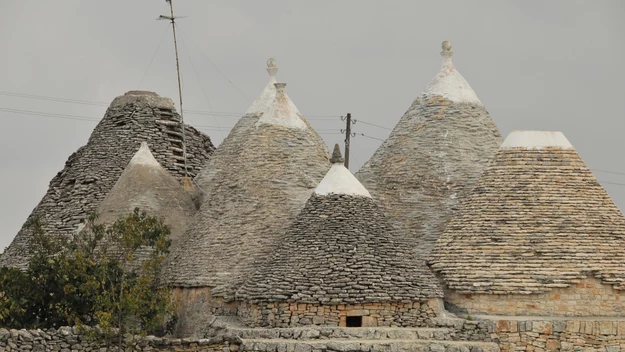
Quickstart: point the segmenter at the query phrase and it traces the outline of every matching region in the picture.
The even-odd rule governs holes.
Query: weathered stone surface
[[[95,128],[87,144],[69,157],[63,170],[52,179],[48,191],[29,218],[38,215],[45,224],[44,230],[51,234],[60,235],[72,234],[81,229],[89,213],[95,210],[117,181],[122,172],[143,141],[148,143],[157,161],[175,177],[180,178],[185,175],[182,154],[182,138],[180,118],[174,109],[172,101],[150,92],[139,92],[133,91],[116,98],[109,107],[104,117]],[[190,126],[186,126],[187,155],[189,175],[194,176],[209,159],[214,149],[209,137]],[[0,259],[0,266],[24,267],[28,259],[26,248],[29,236],[27,230],[22,228]]]
[[[421,261],[415,259],[409,243],[402,237],[397,235],[375,203],[370,197],[339,194],[319,195],[314,193],[288,230],[279,240],[279,244],[264,267],[255,272],[237,292],[237,301],[262,302],[310,303],[328,305],[340,304],[426,301],[431,298],[443,296],[434,277]]]
[[[491,295],[490,300],[505,299],[507,294],[518,294],[522,295],[543,293],[577,284],[591,274],[605,285],[612,285],[617,290],[625,290],[625,219],[610,197],[595,178],[572,146],[519,147],[506,145],[518,132],[513,132],[496,154],[494,159],[463,203],[462,209],[451,222],[437,244],[429,259],[432,269],[439,273],[447,286],[460,294],[477,293]],[[596,297],[607,303],[607,294]]]
[[[355,175],[369,191],[391,223],[408,241],[423,261],[458,208],[461,201],[473,187],[484,168],[492,158],[502,141],[500,133],[482,104],[453,102],[440,96],[417,97],[387,138],[373,155]]]
[[[287,104],[296,116],[290,116],[304,122],[306,128],[294,128],[273,124],[258,124],[258,115],[243,117],[234,132],[217,151],[218,158],[213,164],[217,171],[197,178],[204,192],[204,201],[178,246],[172,249],[164,270],[164,283],[176,287],[211,287],[211,296],[232,299],[236,290],[253,270],[265,261],[279,237],[302,208],[315,187],[330,167],[328,151],[324,141],[292,106],[276,98],[274,104]]]

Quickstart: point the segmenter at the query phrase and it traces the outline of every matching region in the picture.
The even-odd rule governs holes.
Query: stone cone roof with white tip
[[[621,290],[625,289],[625,218],[562,133],[537,131],[515,131],[509,135],[469,195],[438,241],[428,260],[432,269],[439,274],[448,288],[463,293],[508,294],[525,294],[545,292],[558,287],[568,287],[589,274]]]
[[[356,179],[341,177],[332,181],[336,191],[325,194],[313,193],[303,209],[293,222],[264,267],[256,271],[237,292],[237,300],[255,302],[278,302],[324,304],[345,304],[420,301],[443,296],[434,276],[423,263],[415,258],[410,247],[403,238],[397,234],[368,194],[355,194],[347,190],[353,189],[355,182],[366,192]],[[345,169],[336,145],[332,167]],[[332,168],[324,180],[336,177]]]
[[[146,142],[142,142],[141,147],[130,161],[115,185],[99,206],[97,223],[105,223],[109,224],[133,212],[136,207],[150,215],[162,219],[171,229],[170,239],[174,242],[183,234],[196,210],[193,200],[176,179],[163,168],[153,156]]]
[[[142,141],[147,141],[155,158],[170,174],[179,179],[185,176],[183,157],[182,130],[180,116],[176,113],[172,100],[152,92],[140,91],[131,91],[114,99],[103,118],[94,129],[86,145],[80,148],[68,158],[63,169],[51,181],[47,192],[28,218],[39,216],[44,226],[44,231],[52,235],[72,235],[82,229],[90,213],[94,212],[115,184]],[[190,177],[194,177],[209,159],[214,149],[209,137],[187,124],[185,130],[188,169]],[[27,246],[31,235],[26,228],[22,228],[0,259],[0,266],[10,266],[25,268],[29,258]]]
[[[425,259],[430,250],[458,207],[460,201],[472,188],[484,168],[494,155],[502,141],[500,132],[487,111],[470,87],[454,67],[451,61],[451,44],[444,42],[442,51],[443,63],[440,71],[425,89],[424,93],[415,100],[388,137],[373,155],[355,175],[368,190],[394,227],[407,238],[420,256]]]
[[[221,162],[208,177],[201,175],[196,179],[204,191],[204,201],[178,246],[172,249],[164,269],[165,283],[175,287],[211,287],[211,295],[232,300],[235,291],[255,268],[266,259],[277,239],[300,211],[313,191],[330,167],[327,147],[321,138],[295,109],[287,110],[292,115],[278,114],[279,119],[289,121],[300,120],[304,127],[278,123],[256,123],[239,132],[236,139],[232,139],[228,145],[222,144],[214,154]],[[285,103],[292,104],[286,95],[276,94],[271,106],[260,117],[277,117],[269,112],[279,110]]]

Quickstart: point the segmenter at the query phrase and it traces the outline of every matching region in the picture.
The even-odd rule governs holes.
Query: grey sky
[[[278,80],[288,83],[286,91],[304,115],[308,116],[329,144],[340,142],[340,119],[315,119],[311,116],[338,116],[350,111],[354,118],[392,128],[440,67],[440,44],[444,39],[453,42],[455,64],[488,109],[505,137],[513,129],[562,130],[592,169],[625,172],[623,160],[625,116],[625,71],[622,64],[625,57],[625,1],[523,1],[295,0],[174,0],[177,14],[190,16],[180,20],[181,54],[186,109],[238,113],[230,116],[185,115],[187,122],[201,127],[218,144],[266,84],[265,60],[272,55],[279,64]],[[58,1],[3,0],[0,4],[3,19],[0,23],[0,91],[69,99],[109,103],[116,96],[141,87],[175,99],[177,95],[171,30],[167,34],[142,84],[138,87],[168,24],[153,19],[168,12],[165,0]],[[101,118],[107,106],[28,99],[0,94],[0,250],[7,246],[45,192],[52,177],[61,170],[68,156],[86,142],[96,122],[20,114],[6,109]],[[351,171],[356,171],[373,153],[381,141],[360,136],[353,141]],[[606,183],[625,183],[625,175],[594,172],[622,210],[625,206],[625,187]],[[382,139],[391,131],[356,123],[355,132]],[[196,48],[196,44],[223,74],[222,76]]]

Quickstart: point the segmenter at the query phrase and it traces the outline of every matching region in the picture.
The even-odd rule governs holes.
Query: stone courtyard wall
[[[0,351],[5,352],[29,351],[38,352],[74,352],[105,351],[110,352],[119,351],[116,343],[108,344],[101,339],[97,339],[94,334],[87,334],[81,329],[66,327],[62,327],[58,329],[38,330],[9,330],[0,328]],[[185,352],[189,351],[200,352],[225,352],[238,351],[242,340],[237,337],[223,337],[208,339],[171,339],[148,336],[142,337],[124,338],[122,346],[122,351],[150,351]],[[117,341],[116,337],[112,340]]]
[[[616,290],[610,285],[603,285],[600,280],[593,278],[587,278],[569,287],[563,288],[555,288],[548,293],[528,295],[516,294],[512,295],[462,294],[455,292],[446,292],[446,302],[453,304],[460,310],[472,314],[521,315],[544,316],[625,316],[625,292]]]
[[[349,304],[328,305],[295,303],[271,303],[251,304],[244,302],[239,305],[238,314],[245,325],[252,327],[276,327],[280,328],[313,325],[336,326],[344,327],[348,316],[362,316],[362,326],[369,327],[389,326],[398,327],[417,327],[428,326],[431,321],[438,316],[442,309],[442,301],[438,299],[433,299],[428,301],[400,303],[395,302],[379,303]]]

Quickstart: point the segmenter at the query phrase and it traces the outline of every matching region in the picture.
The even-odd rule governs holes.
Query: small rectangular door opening
[[[362,327],[362,316],[347,316],[346,319],[346,327]]]

